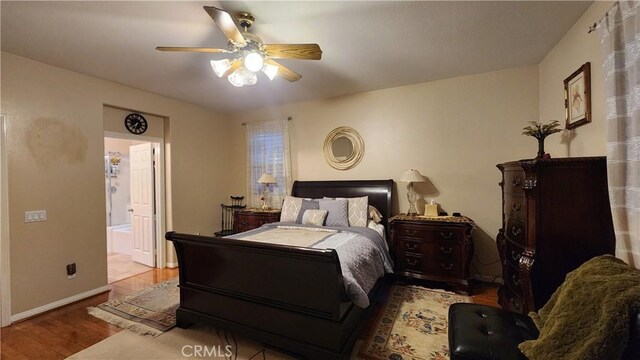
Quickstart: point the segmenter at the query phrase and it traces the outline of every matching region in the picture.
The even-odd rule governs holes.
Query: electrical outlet
[[[68,279],[72,279],[76,277],[76,271],[77,273],[76,267],[76,263],[71,263],[66,266],[67,276]]]

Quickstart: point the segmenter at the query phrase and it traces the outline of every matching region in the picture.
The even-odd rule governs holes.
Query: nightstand
[[[456,292],[468,294],[471,277],[469,268],[473,252],[473,241],[471,236],[475,223],[468,217],[435,217],[429,218],[418,216],[397,215],[390,219],[393,255],[397,274],[411,278],[445,282],[453,287]]]
[[[257,228],[265,224],[279,221],[281,212],[280,209],[265,210],[259,209],[249,209],[247,210],[234,212],[234,232],[239,233]]]

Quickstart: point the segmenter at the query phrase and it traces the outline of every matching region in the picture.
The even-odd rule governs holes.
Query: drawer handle
[[[413,259],[407,258],[406,261],[410,266],[415,266],[418,262],[418,260],[417,259]]]
[[[407,243],[405,244],[407,249],[407,250],[414,251],[417,249],[418,245],[419,244],[415,244]]]
[[[452,270],[454,266],[455,265],[451,263],[447,265],[446,265],[443,263],[441,263],[441,267],[445,270]]]
[[[406,234],[410,236],[414,236],[416,234],[416,230],[414,229],[406,229]]]
[[[520,302],[515,300],[514,298],[510,298],[510,302],[515,309],[519,311],[520,310],[522,305],[521,304]]]
[[[520,279],[517,278],[516,274],[512,274],[511,279],[514,284],[514,285],[518,286],[520,283]]]
[[[453,236],[453,232],[450,232],[446,234],[444,232],[440,232],[441,237],[444,239],[451,239]]]
[[[241,224],[246,225],[248,222],[248,220],[246,219],[242,219],[241,222]]]
[[[512,209],[515,211],[520,211],[521,208],[521,204],[517,203],[516,203],[512,205]]]
[[[447,248],[441,247],[440,248],[441,252],[445,254],[451,254],[451,253],[453,249],[452,247]]]
[[[522,233],[522,229],[520,227],[513,225],[511,231],[514,236],[518,236]]]
[[[521,256],[521,254],[516,252],[515,250],[511,250],[511,256],[514,261],[518,262]]]
[[[519,178],[514,178],[512,182],[512,185],[517,187],[518,186],[521,184],[522,180],[522,179],[518,177]]]

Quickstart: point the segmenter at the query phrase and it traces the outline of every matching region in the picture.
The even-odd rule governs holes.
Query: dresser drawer
[[[509,194],[505,193],[504,198],[504,214],[509,217],[517,220],[526,221],[526,198],[522,195]]]
[[[515,267],[519,267],[520,258],[525,250],[524,248],[510,241],[507,241],[505,247],[505,256],[507,263]]]
[[[524,313],[525,309],[525,303],[522,294],[519,292],[514,292],[508,287],[502,287],[500,290],[500,303],[504,309],[513,312],[520,313]]]
[[[507,218],[506,228],[504,229],[504,233],[507,238],[520,245],[525,246],[526,244],[526,223],[522,221],[515,219],[511,218]]]
[[[515,168],[517,169],[505,169],[504,174],[504,192],[514,194],[524,194],[523,186],[525,178],[525,174],[524,170]]]
[[[504,283],[509,287],[512,292],[516,294],[522,294],[521,285],[521,281],[518,268],[508,263],[507,266],[507,271],[504,273],[506,278],[504,279]]]

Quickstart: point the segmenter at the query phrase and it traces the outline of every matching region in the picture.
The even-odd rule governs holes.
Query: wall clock
[[[127,130],[134,134],[139,135],[143,133],[147,130],[148,126],[147,120],[141,115],[136,113],[133,113],[126,116],[124,123]]]

